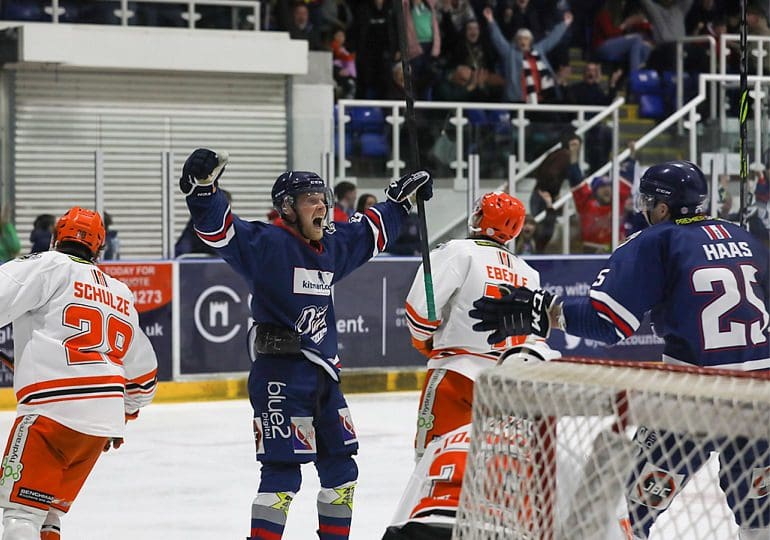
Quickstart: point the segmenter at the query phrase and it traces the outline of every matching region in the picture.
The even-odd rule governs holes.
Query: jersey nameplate
[[[333,272],[302,268],[294,268],[293,291],[296,294],[304,294],[322,296],[330,296],[333,276]]]

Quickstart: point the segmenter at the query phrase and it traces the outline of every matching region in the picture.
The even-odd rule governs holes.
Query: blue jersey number
[[[739,266],[740,275],[736,275],[730,268],[724,267],[701,268],[694,271],[691,278],[694,291],[704,293],[721,293],[702,310],[700,318],[704,349],[707,351],[747,346],[749,339],[752,345],[758,345],[767,342],[766,333],[769,315],[761,300],[756,295],[752,285],[757,283],[756,276],[757,270],[753,265],[744,264]],[[750,303],[759,313],[759,319],[748,323],[749,328],[747,333],[747,322],[730,321],[725,330],[719,321],[739,305],[746,302]]]

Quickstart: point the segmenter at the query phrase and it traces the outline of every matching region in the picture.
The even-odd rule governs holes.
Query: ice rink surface
[[[251,502],[258,484],[258,467],[252,430],[252,410],[247,400],[153,405],[142,410],[139,420],[129,424],[125,446],[103,455],[69,513],[62,519],[62,539],[67,540],[242,540],[248,536]],[[359,476],[351,535],[352,540],[380,539],[391,518],[414,465],[412,445],[419,393],[355,394],[347,396],[360,444],[358,458]],[[316,537],[317,519],[315,504],[319,484],[314,466],[304,465],[302,490],[292,504],[284,540],[311,540]],[[15,416],[14,412],[1,412],[0,433],[5,442]]]

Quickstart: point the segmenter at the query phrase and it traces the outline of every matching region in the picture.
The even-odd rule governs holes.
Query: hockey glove
[[[124,442],[124,438],[108,438],[103,448],[103,452],[108,452],[111,448],[116,450],[120,448]]]
[[[228,152],[223,152],[217,153],[208,149],[198,148],[187,159],[183,167],[182,175],[179,181],[180,189],[185,196],[194,194],[198,196],[207,196],[211,194],[228,161]]]
[[[392,181],[386,189],[385,193],[390,200],[397,203],[404,204],[407,200],[409,196],[416,192],[421,199],[425,201],[430,200],[433,195],[432,187],[433,183],[431,174],[425,170],[420,170],[403,176],[397,180]]]
[[[481,297],[473,303],[475,308],[469,312],[470,317],[475,318],[481,321],[473,325],[473,329],[477,331],[494,331],[487,338],[488,343],[495,344],[510,336],[525,335],[533,334],[544,338],[548,336],[550,328],[548,311],[559,298],[541,289],[533,291],[526,288],[515,288],[511,293],[500,298]]]

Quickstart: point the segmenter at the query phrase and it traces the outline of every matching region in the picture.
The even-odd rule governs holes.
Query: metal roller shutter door
[[[221,75],[180,73],[102,72],[62,68],[51,70],[19,68],[14,71],[12,110],[12,152],[17,226],[25,250],[29,249],[28,237],[35,217],[43,213],[59,215],[72,205],[95,206],[94,150],[102,150],[104,163],[104,208],[113,216],[113,228],[119,232],[122,258],[154,258],[161,257],[161,151],[174,152],[174,175],[178,176],[185,158],[197,146],[228,150],[232,158],[222,185],[233,194],[233,210],[246,219],[264,219],[270,207],[270,190],[277,175],[287,167],[286,77],[274,75]],[[175,239],[189,218],[181,194],[174,198]]]

